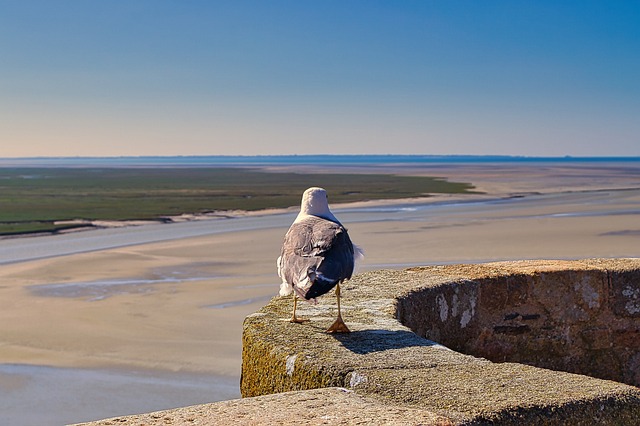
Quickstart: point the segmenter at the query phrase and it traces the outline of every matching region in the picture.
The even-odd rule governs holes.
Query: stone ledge
[[[381,404],[376,400],[343,388],[323,388],[312,390],[282,393],[251,398],[239,399],[132,416],[120,417],[82,424],[88,426],[142,425],[146,426],[187,425],[238,425],[247,426],[270,425],[292,426],[307,425],[352,425],[357,424],[377,426],[396,425],[400,426],[421,425],[450,425],[447,419],[424,410],[390,404]]]
[[[638,299],[633,297],[640,287],[640,259],[603,259],[579,261],[531,261],[415,268],[403,271],[377,271],[358,275],[343,287],[343,317],[353,332],[345,335],[329,335],[323,332],[335,317],[335,298],[325,295],[317,305],[302,305],[298,313],[311,320],[303,324],[292,324],[284,320],[290,316],[291,300],[278,298],[245,320],[243,342],[242,396],[249,397],[279,392],[328,387],[346,387],[361,395],[378,399],[381,403],[421,409],[448,419],[453,424],[477,424],[488,422],[501,424],[637,424],[640,410],[640,389],[617,382],[510,362],[498,363],[457,352],[419,336],[397,318],[426,317],[437,327],[412,319],[426,329],[417,332],[426,336],[439,327],[440,333],[465,333],[467,328],[482,333],[484,324],[492,324],[485,305],[489,295],[478,291],[502,284],[507,288],[497,316],[502,321],[521,306],[534,306],[527,292],[543,284],[556,298],[562,282],[582,298],[585,305],[566,305],[568,299],[556,299],[568,316],[580,310],[579,319],[569,327],[580,327],[580,320],[588,324],[589,304],[597,312],[594,299],[607,314],[621,304],[628,307],[622,318],[632,334],[640,330],[637,317],[632,316]],[[611,280],[615,276],[621,277],[628,299],[626,304],[614,297],[617,290]],[[601,284],[606,294],[595,295],[583,289],[590,283],[593,290]],[[552,322],[535,317],[543,330]],[[459,329],[455,330],[447,323],[453,318]],[[499,327],[492,334],[504,334]],[[639,349],[635,346],[630,353],[637,354]]]

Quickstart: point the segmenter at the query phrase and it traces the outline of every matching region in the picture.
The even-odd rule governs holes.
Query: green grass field
[[[55,225],[54,221],[77,219],[100,220],[124,220],[153,219],[185,213],[202,213],[220,210],[256,210],[299,205],[301,193],[310,186],[321,186],[328,190],[331,203],[424,196],[437,193],[469,193],[474,189],[471,184],[451,182],[438,178],[401,176],[381,174],[324,174],[270,173],[252,169],[219,167],[215,168],[0,168],[0,235],[46,231],[54,231],[64,227]]]

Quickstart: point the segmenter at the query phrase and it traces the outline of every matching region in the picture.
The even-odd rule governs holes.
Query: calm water
[[[0,364],[0,424],[16,426],[61,425],[121,415],[155,411],[207,402],[239,398],[238,379],[221,376],[137,371],[130,370],[66,368],[13,364]]]

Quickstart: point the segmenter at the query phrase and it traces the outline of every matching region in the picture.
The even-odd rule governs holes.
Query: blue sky
[[[473,154],[611,156],[640,155],[640,2],[636,1],[318,0],[265,1],[145,0],[0,0],[0,157],[53,156],[320,154]]]

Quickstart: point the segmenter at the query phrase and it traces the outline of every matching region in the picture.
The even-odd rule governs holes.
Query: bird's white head
[[[333,221],[338,222],[334,215],[331,212],[328,205],[328,197],[326,192],[323,188],[315,187],[311,187],[304,191],[302,198],[300,215],[310,215],[322,217]]]

